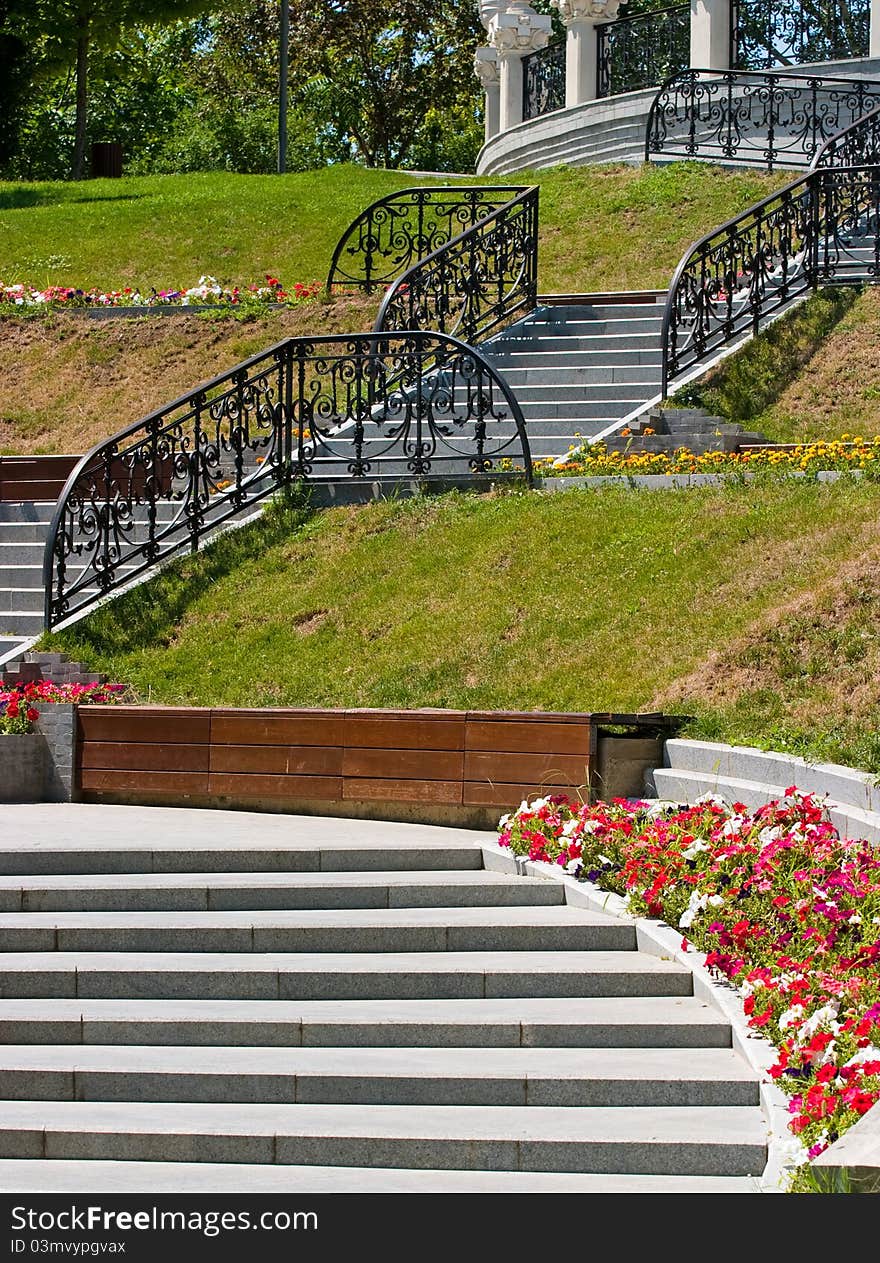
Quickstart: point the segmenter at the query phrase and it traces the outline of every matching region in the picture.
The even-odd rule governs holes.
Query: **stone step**
[[[566,334],[548,334],[541,336],[526,331],[516,334],[506,333],[486,346],[485,354],[490,358],[500,354],[526,353],[540,357],[548,352],[576,354],[596,351],[604,355],[615,350],[655,351],[660,349],[660,333],[652,329],[635,332],[622,331],[615,335],[607,334],[598,331]]]
[[[94,1000],[0,1000],[0,1043],[59,1044],[323,1047],[616,1047],[728,1048],[731,1042],[730,1027],[717,1010],[689,995],[638,997],[467,999],[261,1001],[100,999]]]
[[[0,952],[252,952],[369,953],[510,951],[624,951],[635,948],[635,931],[633,925],[583,909],[563,905],[544,907],[414,907],[201,912],[44,912],[0,913]]]
[[[0,1159],[0,1192],[98,1192],[104,1194],[124,1192],[208,1192],[295,1193],[343,1192],[388,1193],[429,1192],[619,1193],[748,1193],[760,1191],[757,1180],[751,1177],[721,1176],[689,1176],[597,1175],[568,1173],[368,1168],[283,1165],[256,1165],[150,1161],[142,1162],[79,1160]]]
[[[622,341],[613,343],[605,349],[583,350],[542,351],[536,355],[528,350],[500,349],[485,353],[486,357],[500,369],[521,369],[534,365],[535,371],[545,371],[549,376],[569,370],[592,370],[597,369],[620,372],[630,364],[640,366],[661,366],[662,354],[659,345],[650,349],[634,350],[626,346]]]
[[[680,965],[634,951],[560,951],[501,951],[397,953],[196,953],[22,952],[0,954],[0,998],[255,999],[451,999],[520,997],[692,995],[691,974]]]
[[[704,1107],[595,1108],[479,1106],[334,1105],[70,1102],[7,1102],[0,1117],[0,1158],[163,1160],[430,1168],[469,1170],[564,1171],[587,1173],[757,1176],[763,1170],[766,1152],[764,1129],[758,1108],[724,1106]]]
[[[561,905],[564,901],[562,887],[553,882],[484,871],[411,871],[397,872],[341,873],[240,873],[59,875],[49,878],[0,876],[0,912],[199,911],[280,909],[401,908],[449,906],[511,906]]]
[[[5,1101],[96,1101],[424,1105],[502,1105],[536,1107],[756,1106],[760,1102],[755,1072],[731,1049],[545,1048],[537,1060],[533,1048],[495,1048],[481,1056],[471,1048],[347,1048],[71,1046],[9,1045],[0,1048],[0,1097]]]
[[[660,382],[659,364],[635,365],[631,364],[588,366],[546,366],[540,357],[536,357],[531,363],[520,367],[512,366],[509,362],[499,363],[497,367],[516,394],[519,402],[526,398],[543,397],[543,392],[551,392],[561,400],[577,397],[578,393],[614,388],[640,387],[644,384]]]
[[[599,378],[594,382],[576,381],[552,380],[535,381],[531,379],[532,370],[505,370],[504,375],[514,389],[518,401],[523,409],[528,405],[549,403],[563,409],[570,403],[634,398],[637,402],[649,392],[644,389],[646,385],[659,386],[659,376],[654,368],[616,370],[618,380]]]
[[[217,812],[167,808],[72,804],[63,813],[55,803],[4,807],[4,829],[0,839],[0,874],[13,875],[129,873],[335,872],[453,870],[482,870],[482,852],[477,840],[494,841],[494,834],[464,833],[457,829],[382,822],[358,822],[370,826],[355,833],[348,820],[325,822],[319,818],[277,817],[248,812],[234,812],[220,830]]]

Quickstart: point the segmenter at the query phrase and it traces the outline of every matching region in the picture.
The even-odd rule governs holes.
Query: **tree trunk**
[[[77,23],[78,31],[76,58],[76,96],[75,139],[72,176],[74,180],[84,179],[87,124],[87,98],[90,14],[80,12]]]

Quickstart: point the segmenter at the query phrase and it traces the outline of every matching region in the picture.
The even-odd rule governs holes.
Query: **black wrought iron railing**
[[[563,38],[522,58],[523,84],[523,117],[524,121],[564,108],[566,99],[566,42]]]
[[[355,219],[340,239],[335,249],[327,280],[328,291],[354,289],[370,293],[389,285],[414,264],[502,207],[523,190],[524,186],[491,186],[443,187],[422,186],[400,190],[374,202]]]
[[[44,555],[46,628],[91,608],[102,596],[125,585],[167,558],[198,549],[200,539],[292,482],[394,477],[424,480],[496,472],[509,457],[531,482],[531,457],[522,413],[506,382],[476,350],[443,333],[411,332],[287,339],[126,428],[88,453],[73,471],[57,504]]]
[[[870,0],[778,0],[732,0],[731,9],[730,66],[735,69],[764,70],[867,57],[869,45]]]
[[[788,166],[807,167],[825,142],[880,106],[880,81],[756,71],[719,71],[691,68],[672,76],[662,85],[651,106],[646,131],[646,161],[654,157],[734,160],[743,164],[758,164],[771,169]]]
[[[409,268],[388,289],[374,327],[377,332],[405,329],[433,331],[460,338],[470,344],[477,344],[502,327],[535,308],[537,301],[538,227],[539,188],[521,188],[516,196]]]
[[[880,279],[880,165],[824,166],[817,167],[701,239],[684,256],[672,281],[665,310],[662,337],[664,398],[672,380],[695,368],[719,350],[757,332],[766,321],[821,284],[862,284]]]
[[[622,18],[597,26],[597,92],[599,97],[606,97],[657,85],[688,65],[690,53],[690,4],[681,5]]]

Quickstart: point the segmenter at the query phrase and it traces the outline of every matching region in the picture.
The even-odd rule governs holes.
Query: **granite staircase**
[[[728,1022],[693,995],[691,973],[675,962],[639,952],[633,925],[568,903],[560,883],[519,876],[487,835],[436,827],[198,811],[67,804],[3,808],[0,860],[0,1190],[132,1190],[749,1191],[764,1167],[766,1137],[755,1074],[732,1048]]]
[[[659,398],[661,386],[661,334],[665,293],[585,296],[584,300],[542,301],[536,310],[481,346],[481,351],[508,382],[524,413],[533,459],[556,458],[581,439],[592,439],[642,412]]]

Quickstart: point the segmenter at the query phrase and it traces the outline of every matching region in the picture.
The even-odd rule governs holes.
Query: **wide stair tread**
[[[483,866],[486,835],[451,830],[199,812],[77,807],[7,811],[0,858],[0,1188],[133,1189],[367,1190],[746,1191],[763,1168],[767,1146],[756,1075],[731,1045],[730,1023],[693,993],[692,975],[681,963],[637,951],[633,923],[565,902],[560,884]]]

